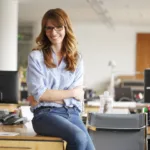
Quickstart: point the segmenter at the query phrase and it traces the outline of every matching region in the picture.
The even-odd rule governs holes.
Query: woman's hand
[[[36,106],[38,103],[34,98],[33,96],[28,96],[27,98],[27,102],[28,100],[31,106]]]
[[[73,90],[73,94],[74,96],[73,97],[78,100],[81,101],[85,100],[84,99],[84,93],[83,86],[79,86],[77,87],[73,88],[75,89],[71,89]]]

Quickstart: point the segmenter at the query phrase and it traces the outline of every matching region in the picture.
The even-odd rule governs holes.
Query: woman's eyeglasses
[[[54,30],[56,31],[60,31],[63,30],[64,26],[58,26],[54,27],[50,26],[46,26],[48,27],[45,27],[45,30],[48,32],[50,32]]]

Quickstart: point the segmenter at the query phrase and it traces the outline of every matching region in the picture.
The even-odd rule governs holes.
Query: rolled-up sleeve
[[[31,52],[28,57],[28,61],[27,76],[27,85],[29,94],[30,94],[35,97],[33,98],[37,101],[39,101],[39,100],[41,96],[46,90],[47,88],[45,84],[44,85],[45,81],[44,83],[46,76],[44,75],[44,71],[43,73],[42,68],[40,68],[40,60],[37,59],[31,55]]]

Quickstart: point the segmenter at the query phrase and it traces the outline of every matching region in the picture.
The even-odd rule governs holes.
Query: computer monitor
[[[133,95],[130,87],[115,87],[115,101],[133,101]]]
[[[0,71],[0,103],[9,103],[14,104],[18,103],[19,99],[19,80],[18,71]]]

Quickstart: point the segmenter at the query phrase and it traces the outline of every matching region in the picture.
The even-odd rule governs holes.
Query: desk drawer
[[[6,140],[0,140],[0,150],[64,150],[64,143],[62,142],[46,141],[22,141],[12,140],[14,141]]]

